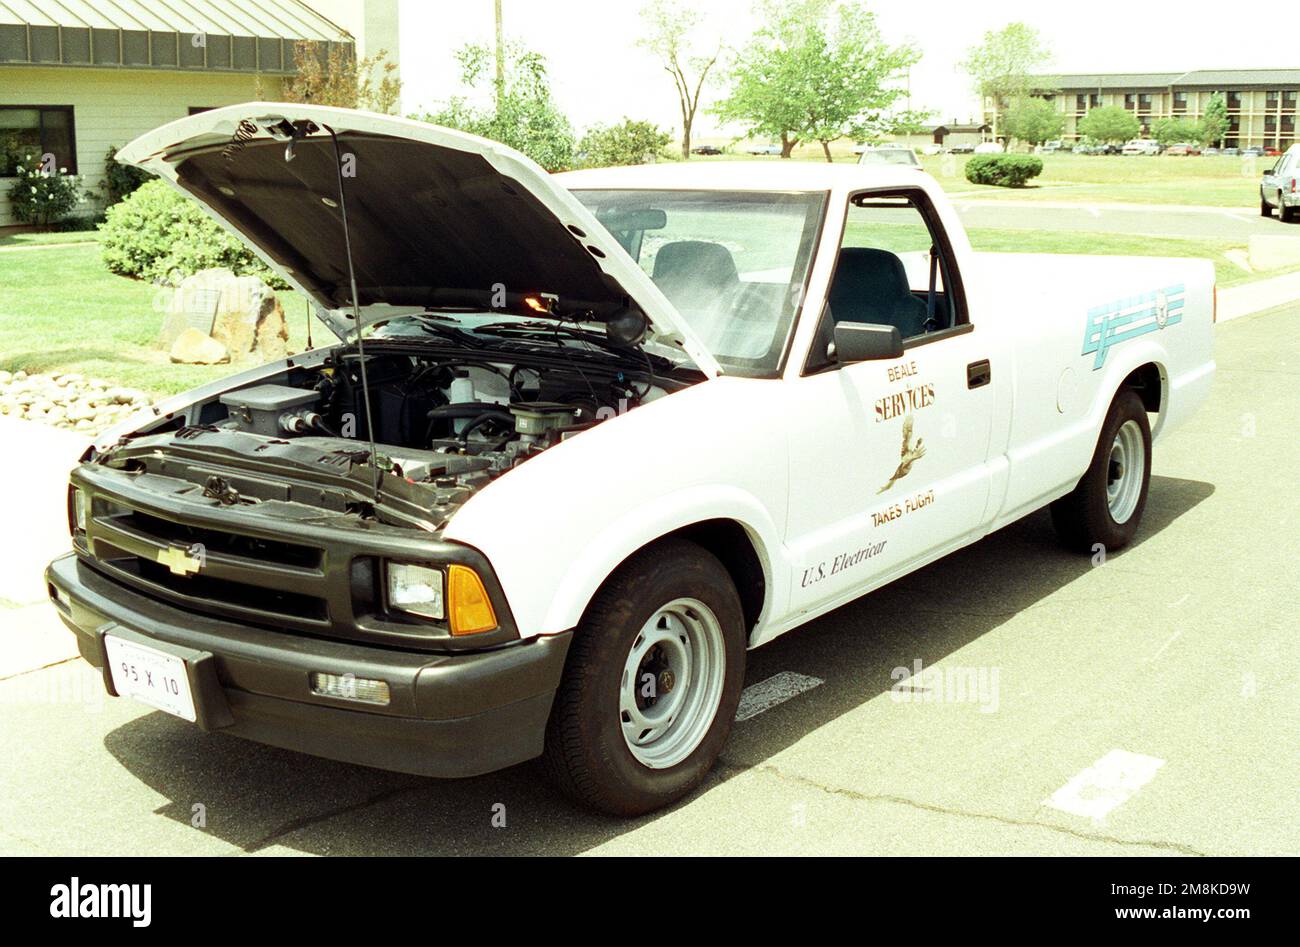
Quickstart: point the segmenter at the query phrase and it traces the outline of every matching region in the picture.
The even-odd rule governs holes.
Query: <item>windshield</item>
[[[744,374],[769,374],[778,371],[793,321],[802,300],[813,248],[826,198],[824,193],[627,190],[578,190],[573,193],[590,210],[656,284],[724,367]]]

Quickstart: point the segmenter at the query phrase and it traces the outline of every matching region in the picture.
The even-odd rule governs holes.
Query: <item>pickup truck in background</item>
[[[647,812],[679,798],[703,780],[727,738],[742,691],[746,652],[1047,505],[1064,542],[1086,554],[1121,548],[1138,534],[1149,485],[1152,446],[1204,401],[1213,376],[1214,269],[1201,260],[976,253],[938,184],[915,168],[809,162],[664,164],[548,175],[521,154],[480,138],[389,116],[298,104],[257,103],[203,112],[153,131],[119,152],[199,202],[314,304],[339,341],[177,396],[99,439],[72,475],[68,505],[73,551],[48,566],[50,598],[109,688],[212,729],[331,758],[433,776],[474,776],[542,755],[558,786],[588,805],[621,815]]]

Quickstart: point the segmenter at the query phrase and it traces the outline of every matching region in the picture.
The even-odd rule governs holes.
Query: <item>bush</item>
[[[40,156],[29,154],[17,160],[15,167],[16,182],[9,188],[8,195],[14,216],[20,222],[45,228],[67,216],[82,200],[79,177],[65,173],[66,169],[56,168],[44,169]]]
[[[180,195],[162,181],[154,180],[145,183],[118,204],[107,209],[105,223],[99,229],[102,235],[102,259],[111,272],[153,281],[174,281],[206,268],[225,267],[240,275],[255,275],[277,288],[287,288],[286,284],[268,270],[258,257],[203,212],[197,203]]]
[[[663,157],[665,149],[671,139],[671,135],[652,123],[644,121],[635,121],[625,118],[621,124],[613,126],[593,125],[577,145],[582,167],[599,167],[642,164],[649,158]]]
[[[1027,181],[1041,173],[1043,169],[1043,163],[1040,158],[1032,155],[1008,154],[975,155],[968,160],[965,169],[965,176],[971,183],[1008,187],[1023,187]]]
[[[115,160],[117,148],[110,146],[105,155],[105,175],[100,185],[106,195],[105,206],[111,206],[121,201],[147,181],[155,177],[152,173],[141,168],[122,164]]]

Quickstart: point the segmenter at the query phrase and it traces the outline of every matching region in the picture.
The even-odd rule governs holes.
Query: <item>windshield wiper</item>
[[[631,364],[638,365],[651,360],[658,362],[661,368],[668,369],[674,366],[672,362],[659,356],[652,356],[641,347],[629,348],[615,344],[596,332],[566,325],[536,320],[493,323],[475,327],[475,333],[515,337],[548,342],[562,346],[566,340],[576,341]]]

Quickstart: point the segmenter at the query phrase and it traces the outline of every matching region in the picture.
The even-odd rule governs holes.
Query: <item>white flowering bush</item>
[[[47,169],[40,156],[30,154],[18,159],[15,168],[16,182],[9,188],[8,195],[14,216],[18,221],[46,228],[67,216],[83,199],[80,176],[66,173],[66,168]]]

